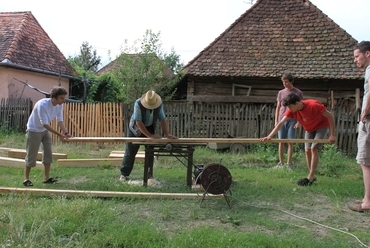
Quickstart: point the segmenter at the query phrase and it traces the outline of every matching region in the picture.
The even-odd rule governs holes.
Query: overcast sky
[[[188,62],[213,41],[238,18],[251,7],[250,0],[124,0],[106,0],[102,1],[90,0],[67,0],[61,1],[39,0],[0,0],[0,12],[31,11],[42,27],[66,57],[78,55],[82,42],[86,41],[97,50],[98,55],[101,56],[103,66],[109,62],[108,51],[111,51],[111,56],[114,60],[126,38],[131,45],[135,40],[142,38],[146,30],[150,29],[155,33],[161,32],[162,48],[167,52],[174,48],[184,64]],[[370,0],[309,0],[357,40],[370,40],[370,27],[369,23]]]

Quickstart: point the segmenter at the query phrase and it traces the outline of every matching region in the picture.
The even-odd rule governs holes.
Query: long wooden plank
[[[217,143],[226,143],[230,144],[235,143],[239,143],[243,144],[250,143],[263,143],[259,139],[253,138],[190,138],[168,139],[164,138],[160,139],[138,138],[128,137],[75,137],[64,140],[67,142],[131,142],[136,143],[159,144],[167,144],[169,143],[174,144],[178,143],[179,144],[187,144],[191,143],[195,144],[199,144],[203,143],[204,144],[212,142]],[[328,139],[272,139],[265,142],[276,143],[329,143]]]
[[[1,147],[0,146],[0,151],[8,151],[12,149],[13,149],[15,148]]]
[[[111,151],[110,155],[111,154],[123,154],[126,152],[124,151],[120,151],[116,150],[118,151]],[[139,154],[145,154],[145,151],[140,150],[136,153]]]
[[[95,159],[59,159],[57,160],[58,164],[58,167],[95,167],[100,166],[109,165],[117,167],[121,165],[122,162],[122,158],[99,158]]]
[[[135,158],[135,162],[138,163],[144,163],[145,159],[145,153],[140,153],[136,154]],[[120,158],[121,160],[121,162],[124,156],[124,153],[112,153],[107,157],[110,158]]]
[[[0,193],[27,193],[37,195],[62,196],[76,196],[99,197],[127,197],[150,198],[168,198],[175,199],[194,198],[198,198],[203,197],[203,194],[191,193],[166,193],[144,192],[128,192],[106,191],[93,191],[71,190],[45,189],[29,188],[18,188],[4,187],[0,187]],[[207,194],[206,197],[217,198],[223,198],[223,195],[217,195]]]
[[[13,158],[25,159],[26,155],[26,150],[24,149],[12,149],[8,150],[8,157]],[[52,153],[53,160],[54,159],[65,159],[67,158],[67,154],[59,153]],[[38,152],[37,159],[38,160],[42,160],[42,152]]]
[[[6,166],[20,168],[24,168],[25,166],[25,161],[24,159],[20,159],[5,157],[0,157],[0,166]],[[36,168],[43,168],[43,164],[39,161],[37,161],[36,164]]]

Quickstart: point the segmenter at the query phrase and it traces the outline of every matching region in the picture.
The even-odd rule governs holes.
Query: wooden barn
[[[283,88],[280,78],[283,73],[290,72],[295,78],[294,85],[303,91],[305,98],[314,98],[326,103],[328,107],[332,108],[336,105],[355,101],[355,93],[357,88],[357,98],[359,98],[363,89],[363,72],[357,68],[353,62],[353,48],[359,42],[350,35],[319,9],[308,0],[257,0],[255,4],[243,14],[210,44],[183,68],[186,76],[178,85],[178,99],[196,102],[272,103],[276,101],[277,91]]]

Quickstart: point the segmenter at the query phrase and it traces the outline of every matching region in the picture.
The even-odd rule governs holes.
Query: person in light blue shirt
[[[155,133],[157,121],[159,120],[161,127],[166,138],[171,139],[175,139],[178,138],[169,133],[169,128],[165,113],[164,114],[163,104],[160,96],[152,90],[151,90],[143,94],[141,98],[137,99],[134,104],[134,111],[130,119],[127,137],[147,137],[153,139],[160,139],[161,135]],[[141,145],[134,144],[131,142],[126,142],[126,146],[124,155],[122,163],[120,169],[121,175],[119,181],[127,181],[129,175],[130,175],[134,165],[136,155]]]

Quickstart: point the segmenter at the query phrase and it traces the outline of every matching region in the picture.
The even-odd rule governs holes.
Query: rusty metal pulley
[[[230,173],[227,168],[220,164],[216,163],[211,163],[204,168],[200,176],[200,182],[205,191],[212,194],[225,194],[229,189],[232,181],[232,177]]]

